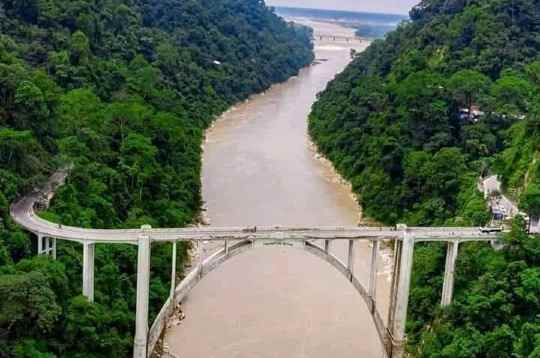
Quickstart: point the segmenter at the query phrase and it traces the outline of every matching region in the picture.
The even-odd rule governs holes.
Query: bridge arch
[[[428,228],[408,228],[402,224],[395,227],[270,227],[240,228],[236,227],[186,228],[162,228],[156,229],[146,226],[136,229],[103,230],[64,226],[46,221],[36,215],[35,210],[44,199],[53,197],[56,186],[62,185],[69,171],[59,171],[51,176],[50,180],[39,190],[35,190],[11,205],[10,215],[17,224],[36,235],[38,239],[38,254],[55,256],[57,239],[77,242],[83,245],[83,294],[92,302],[94,283],[94,252],[96,244],[130,244],[138,246],[137,270],[136,324],[133,357],[146,358],[153,348],[176,302],[180,300],[208,273],[225,261],[255,246],[296,246],[324,259],[346,276],[368,304],[387,355],[393,358],[403,358],[406,338],[405,329],[413,254],[415,242],[424,241],[447,242],[448,246],[441,304],[448,305],[452,298],[455,265],[459,243],[465,241],[492,241],[497,239],[502,230],[495,228],[438,227]],[[150,276],[151,242],[173,242],[171,285],[171,294],[149,331],[148,325],[148,315]],[[376,308],[374,295],[377,249],[381,240],[392,240],[394,244],[394,269],[392,280],[389,315],[386,328]],[[176,258],[176,243],[180,241],[218,241],[225,242],[224,248],[213,255],[196,267],[179,285],[175,286]],[[355,241],[372,241],[373,247],[370,274],[370,285],[366,290],[352,273],[353,249]],[[349,242],[348,263],[343,263],[329,252],[330,242],[336,240],[345,240]],[[324,240],[324,249],[314,244],[315,240]]]
[[[370,276],[368,287],[364,286],[354,274],[353,265],[354,240],[349,241],[348,263],[344,262],[330,252],[330,240],[325,240],[323,247],[312,241],[299,242],[291,240],[267,241],[259,242],[247,239],[230,244],[226,241],[223,247],[196,265],[184,279],[174,288],[174,292],[164,305],[150,328],[148,338],[148,355],[153,352],[159,339],[165,330],[166,324],[175,307],[180,304],[203,278],[229,260],[254,249],[268,247],[287,247],[304,251],[328,263],[349,281],[362,298],[366,305],[377,331],[380,342],[386,357],[389,357],[386,349],[388,335],[384,322],[376,305],[375,294],[377,267],[377,258],[380,241],[376,240],[372,241]]]

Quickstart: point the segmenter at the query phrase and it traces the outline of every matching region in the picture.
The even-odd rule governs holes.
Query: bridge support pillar
[[[37,234],[37,254],[38,256],[42,254],[43,250],[43,236],[41,234]]]
[[[171,278],[171,284],[170,291],[171,305],[174,305],[174,300],[176,284],[176,270],[177,250],[177,243],[175,240],[172,245],[172,257]]]
[[[329,254],[330,252],[330,245],[331,241],[327,239],[327,240],[324,241],[324,249],[326,254]]]
[[[139,237],[138,244],[137,278],[136,309],[136,330],[135,332],[133,358],[147,358],[148,324],[149,291],[150,277],[150,266],[151,248],[150,237],[145,233]],[[143,230],[147,229],[149,227],[143,227]]]
[[[41,254],[44,255],[49,255],[50,249],[50,238],[46,237],[43,237],[43,240],[42,245],[43,243]]]
[[[443,307],[448,305],[452,302],[454,285],[454,279],[455,267],[458,254],[459,242],[448,242],[445,269],[441,304]]]
[[[53,238],[46,237],[40,234],[37,234],[37,254],[38,256],[43,255],[49,255],[54,259],[56,259],[56,240],[57,239]]]
[[[405,333],[409,295],[415,241],[413,236],[408,233],[406,227],[402,225],[403,235],[402,240],[398,243],[400,256],[399,259],[399,266],[397,272],[395,271],[397,281],[395,287],[395,296],[392,309],[389,329],[390,331],[390,349],[392,358],[403,358],[405,353],[405,342],[406,338]]]
[[[377,285],[377,261],[379,250],[380,244],[381,243],[377,240],[372,241],[372,246],[370,262],[370,272],[368,288],[368,295],[370,299],[371,303],[370,311],[373,313],[375,310],[376,289]]]
[[[349,240],[348,249],[348,255],[347,268],[349,272],[350,276],[351,281],[354,275],[354,245],[355,241],[353,240]]]
[[[89,243],[85,242],[83,245],[83,294],[90,302],[94,302],[94,267],[95,247],[95,243]]]

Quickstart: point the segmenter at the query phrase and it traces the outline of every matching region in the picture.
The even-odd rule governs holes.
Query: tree
[[[15,103],[18,108],[17,122],[16,123],[17,127],[21,129],[30,129],[41,139],[45,137],[49,124],[45,122],[48,120],[50,112],[43,93],[40,88],[30,81],[23,81],[17,88],[15,96]]]
[[[155,164],[155,157],[158,151],[156,147],[152,145],[151,140],[145,136],[134,133],[130,133],[127,137],[121,148],[121,152],[122,156],[120,160],[122,167],[126,169],[129,176],[132,188],[136,190],[139,194],[139,200],[142,200],[143,188],[146,182],[154,172]]]
[[[46,343],[42,341],[37,341],[34,339],[25,339],[16,345],[12,352],[12,356],[15,358],[53,358],[57,357],[54,354],[46,352],[47,348],[48,348]]]
[[[532,92],[531,84],[517,74],[512,72],[506,72],[493,85],[491,89],[491,95],[495,98],[498,111],[504,114],[517,115],[526,112],[529,107],[528,99]]]
[[[521,195],[520,202],[520,208],[529,214],[530,220],[529,224],[534,219],[540,218],[540,186],[536,183],[532,183],[527,186],[526,191]]]
[[[537,60],[533,62],[526,66],[525,70],[527,75],[531,82],[537,86],[540,85],[540,60]]]
[[[87,65],[89,57],[91,53],[89,41],[85,34],[81,31],[76,31],[71,38],[71,62],[75,65]]]
[[[116,306],[113,315],[108,314],[103,305],[90,303],[84,296],[77,296],[70,301],[67,314],[65,332],[67,340],[70,344],[69,350],[72,352],[92,352],[93,356],[103,357],[112,355],[116,357],[127,356],[129,351],[130,343],[129,337],[121,337],[115,326],[115,321],[120,317],[120,311]]]
[[[465,106],[471,114],[473,104],[478,100],[478,96],[486,91],[492,83],[489,78],[483,74],[473,70],[461,70],[452,75],[448,83],[448,86],[455,100],[461,105]]]
[[[45,276],[41,272],[33,271],[28,273],[5,275],[0,275],[0,296],[4,299],[0,301],[0,327],[6,330],[11,335],[15,337],[27,334],[32,334],[36,337],[42,336],[52,330],[61,313],[61,308],[56,301],[56,296],[49,285]]]

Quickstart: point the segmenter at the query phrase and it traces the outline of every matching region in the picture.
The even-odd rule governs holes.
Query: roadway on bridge
[[[403,233],[394,227],[357,227],[353,226],[331,227],[290,227],[268,226],[224,227],[170,228],[126,229],[88,229],[61,225],[47,221],[39,217],[35,208],[43,197],[52,197],[55,183],[62,183],[68,173],[60,171],[54,174],[42,190],[31,193],[15,203],[11,207],[11,216],[21,226],[34,233],[47,237],[82,242],[107,243],[129,243],[136,244],[142,235],[148,235],[154,242],[167,241],[221,241],[225,240],[266,239],[274,240],[285,239],[312,240],[325,239],[346,240],[358,238],[370,238],[376,240],[383,240],[398,237]],[[406,230],[419,241],[445,241],[451,236],[462,240],[483,238],[492,239],[489,233],[480,228],[411,228]]]

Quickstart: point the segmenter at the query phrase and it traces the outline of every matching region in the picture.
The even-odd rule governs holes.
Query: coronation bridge
[[[21,226],[37,236],[38,255],[49,255],[56,259],[56,240],[65,240],[77,242],[83,245],[83,264],[82,293],[92,302],[94,298],[94,253],[96,244],[129,244],[138,245],[136,307],[136,326],[133,356],[137,358],[150,357],[175,307],[203,277],[228,259],[253,248],[278,246],[302,249],[328,262],[346,277],[359,293],[368,307],[379,336],[386,357],[400,358],[405,355],[405,327],[415,242],[444,242],[448,244],[441,305],[445,306],[451,303],[453,291],[455,266],[460,243],[470,241],[494,241],[500,234],[500,230],[480,228],[436,227],[426,228],[401,225],[394,227],[269,227],[223,228],[216,227],[155,229],[145,225],[139,229],[117,230],[86,229],[61,225],[49,222],[37,216],[36,210],[45,198],[51,198],[57,185],[62,185],[67,175],[67,170],[55,173],[44,187],[22,198],[11,206],[10,215]],[[173,246],[170,296],[151,326],[148,321],[151,245],[155,242],[172,242]],[[204,241],[219,241],[224,245],[221,249],[200,263],[177,285],[176,278],[176,243],[183,241],[197,242]],[[382,241],[392,242],[394,246],[394,256],[389,315],[383,320],[375,299],[378,252]],[[367,287],[363,286],[353,273],[354,247],[358,241],[369,241],[371,245],[369,280]],[[348,242],[348,259],[344,263],[332,253],[332,241],[343,240]]]
[[[330,34],[314,34],[312,38],[312,40],[324,41],[341,42],[351,43],[354,42],[362,42],[362,38],[355,36],[336,35]]]

